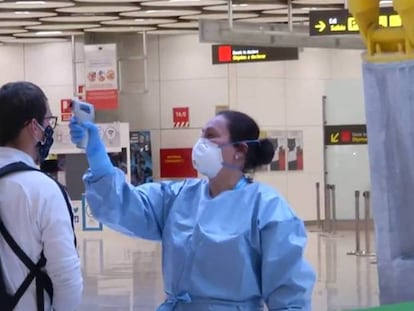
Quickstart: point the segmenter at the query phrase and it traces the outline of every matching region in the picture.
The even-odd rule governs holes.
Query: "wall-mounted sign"
[[[61,99],[61,120],[64,121],[70,121],[71,115],[72,117],[71,104],[72,100],[70,99]]]
[[[102,45],[85,45],[85,63],[86,83],[85,87],[86,91],[86,101],[94,105],[96,109],[118,109],[118,85],[117,62],[116,44],[104,44]]]
[[[325,11],[311,10],[309,17],[310,21],[309,32],[311,36],[337,35],[358,34],[359,28],[354,17],[350,14],[348,10],[339,10]],[[401,17],[391,8],[382,8],[379,18],[379,24],[383,27],[400,27],[402,24]]]
[[[84,193],[82,196],[82,218],[83,222],[82,223],[82,227],[83,231],[102,231],[103,227],[102,223],[95,219],[95,218],[92,213],[88,203],[86,199],[86,195]]]
[[[197,171],[193,168],[192,161],[192,148],[182,148],[178,149],[160,149],[160,160],[161,164],[160,167],[160,171],[161,178],[177,178],[196,177],[198,176]]]
[[[295,60],[299,59],[299,52],[298,48],[278,47],[260,47],[246,46],[224,45],[212,45],[212,63],[215,64],[241,63],[252,62],[281,61],[288,60]]]
[[[173,124],[174,128],[187,127],[189,127],[189,108],[187,107],[177,107],[173,108]]]
[[[325,127],[325,145],[354,145],[367,144],[368,142],[367,132],[366,125],[329,125]]]
[[[260,139],[268,138],[274,146],[275,152],[272,161],[269,165],[261,167],[258,171],[264,172],[275,171],[304,171],[304,153],[303,130],[297,130],[288,131],[282,130],[268,130],[266,131],[261,131],[260,135]]]

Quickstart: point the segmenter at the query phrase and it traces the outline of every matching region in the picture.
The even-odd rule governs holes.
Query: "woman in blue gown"
[[[295,214],[281,195],[271,187],[247,178],[244,173],[273,161],[274,147],[268,139],[259,139],[259,128],[255,121],[247,115],[236,111],[223,111],[208,122],[202,131],[201,137],[193,148],[193,166],[208,179],[188,179],[183,181],[148,183],[135,187],[128,183],[123,172],[112,166],[95,124],[87,122],[81,124],[74,118],[70,122],[71,138],[74,143],[81,141],[87,132],[89,137],[86,152],[90,168],[84,177],[87,199],[94,216],[105,225],[123,234],[162,242],[162,265],[166,300],[157,310],[162,311],[262,311],[265,303],[270,311],[291,310],[311,310],[311,298],[315,277],[314,271],[306,261],[303,254],[307,239],[304,224]]]

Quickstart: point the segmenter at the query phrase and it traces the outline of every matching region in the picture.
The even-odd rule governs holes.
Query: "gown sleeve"
[[[185,182],[177,182],[147,183],[136,187],[130,184],[126,181],[124,172],[116,168],[111,173],[99,178],[95,178],[89,171],[84,175],[84,180],[86,191],[86,198],[94,217],[110,228],[124,234],[151,240],[161,240],[163,229],[168,213],[170,207],[178,194],[181,190]]]
[[[315,281],[315,275],[314,271],[304,258],[304,250],[306,246],[307,238],[306,231],[303,222],[293,214],[286,202],[280,199],[273,203],[273,207],[263,214],[261,221],[263,225],[260,231],[261,246],[262,254],[262,269],[261,273],[262,287],[262,292],[269,311],[288,311],[292,310],[311,311],[311,299],[313,288]]]

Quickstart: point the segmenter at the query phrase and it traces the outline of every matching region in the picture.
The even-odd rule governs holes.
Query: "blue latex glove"
[[[94,176],[103,176],[109,173],[113,170],[113,166],[110,160],[108,155],[104,144],[100,137],[98,128],[94,123],[86,121],[81,124],[77,122],[76,117],[72,117],[69,126],[70,130],[71,140],[74,144],[81,142],[85,136],[86,132],[88,132],[88,140],[86,148],[86,154],[89,165],[91,172]]]

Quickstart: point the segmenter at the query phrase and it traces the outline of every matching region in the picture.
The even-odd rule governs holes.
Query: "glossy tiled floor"
[[[85,287],[83,304],[79,310],[92,311],[99,310],[114,311],[129,310],[154,311],[163,299],[162,282],[160,268],[160,244],[137,239],[133,239],[108,231],[98,233],[92,232],[82,232],[78,233],[80,255],[83,262]],[[318,273],[318,282],[314,290],[313,311],[328,311],[345,310],[378,305],[378,290],[376,268],[372,258],[349,256],[347,252],[354,250],[355,246],[354,235],[350,232],[340,232],[334,235],[327,235],[316,232],[309,232],[309,243],[307,251],[308,258]]]

